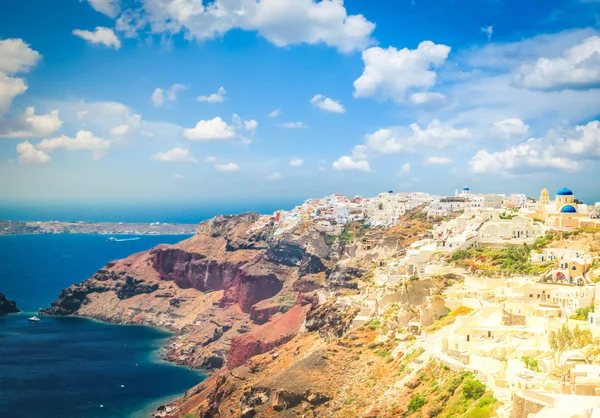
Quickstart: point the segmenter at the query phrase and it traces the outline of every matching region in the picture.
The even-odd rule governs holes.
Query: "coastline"
[[[51,221],[47,222],[37,221],[32,221],[26,222],[22,221],[0,220],[0,236],[27,235],[73,235],[77,234],[110,236],[114,235],[127,236],[147,236],[170,235],[194,235],[197,225],[196,223],[161,223],[157,222],[149,223],[102,222],[69,222]]]

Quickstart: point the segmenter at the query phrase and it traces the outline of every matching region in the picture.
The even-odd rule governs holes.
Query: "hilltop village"
[[[337,194],[320,199],[310,199],[292,210],[276,212],[273,219],[277,227],[275,235],[293,230],[304,224],[339,239],[348,239],[349,224],[358,223],[378,228],[401,226],[406,213],[422,207],[422,221],[432,223],[431,227],[397,255],[378,262],[371,274],[371,283],[358,295],[338,297],[335,303],[359,308],[359,314],[353,318],[352,328],[380,325],[384,318],[397,317],[395,291],[411,282],[450,274],[459,280],[423,304],[403,331],[416,337],[403,344],[402,352],[418,350],[428,358],[436,358],[458,370],[469,371],[490,391],[498,402],[495,414],[502,417],[537,418],[591,417],[600,416],[600,353],[600,261],[600,202],[591,207],[577,201],[572,191],[566,187],[557,191],[555,199],[551,200],[545,188],[538,199],[519,194],[506,195],[474,194],[466,186],[452,197],[433,196],[425,193],[383,193],[374,198],[348,197]],[[369,250],[369,235],[362,236],[362,244]],[[406,339],[396,330],[392,338]]]
[[[200,224],[194,237],[171,246],[162,246],[107,265],[87,281],[64,290],[57,301],[41,314],[86,316],[111,322],[157,325],[177,333],[166,348],[166,360],[212,371],[211,377],[174,402],[158,409],[156,417],[418,417],[591,418],[600,416],[600,202],[590,206],[579,202],[571,189],[563,188],[551,194],[545,189],[535,198],[522,195],[476,194],[466,187],[450,196],[386,192],[372,198],[335,196],[308,200],[292,210],[263,215],[219,216]]]

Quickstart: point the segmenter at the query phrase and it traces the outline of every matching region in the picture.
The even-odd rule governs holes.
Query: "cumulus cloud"
[[[36,116],[34,107],[28,107],[23,114],[13,119],[2,122],[0,120],[0,137],[11,138],[21,138],[42,137],[52,134],[61,128],[63,123],[59,117],[59,110],[54,110],[46,114]]]
[[[268,117],[273,118],[277,117],[281,114],[281,110],[279,109],[274,109],[273,111],[269,112]]]
[[[236,172],[240,170],[240,168],[238,164],[234,163],[228,163],[224,164],[215,164],[214,166],[215,170],[222,172]]]
[[[244,121],[244,129],[253,133],[254,133],[258,126],[258,122],[255,120],[246,120],[248,121]]]
[[[159,153],[155,154],[151,159],[164,162],[189,162],[196,163],[198,160],[190,154],[189,149],[177,147],[163,153]]]
[[[353,157],[347,156],[342,156],[336,161],[332,165],[335,170],[340,171],[353,171],[351,170],[357,171],[370,172],[372,171],[369,162],[365,160],[357,161],[352,158]]]
[[[121,9],[120,5],[121,1],[119,0],[87,0],[91,7],[95,10],[109,17],[114,18],[118,15]]]
[[[187,90],[189,86],[182,84],[173,84],[169,89],[157,88],[155,89],[151,97],[154,106],[162,106],[166,100],[174,102],[177,98],[177,95],[179,92]]]
[[[110,130],[109,134],[114,137],[114,136],[118,137],[127,135],[130,131],[130,126],[126,124],[122,124],[124,125],[120,125],[116,126]]]
[[[88,113],[88,111],[86,110],[78,110],[76,114],[78,119],[81,120],[86,117],[86,116]]]
[[[184,130],[184,136],[191,140],[205,141],[214,140],[226,140],[235,137],[235,131],[233,127],[229,125],[220,117],[216,117],[210,120],[200,120],[194,128]]]
[[[38,64],[42,56],[21,39],[7,39],[5,40],[0,40],[0,71],[6,74],[25,73],[29,71]]]
[[[364,64],[363,74],[354,83],[354,97],[361,98],[373,97],[384,100],[391,99],[399,103],[404,101],[407,93],[412,90],[427,90],[435,84],[436,78],[435,68],[444,64],[451,49],[449,46],[434,43],[430,41],[422,41],[415,50],[411,50],[406,48],[399,50],[393,47],[384,48],[374,47],[362,51],[362,57]]]
[[[410,173],[411,169],[411,167],[410,163],[404,163],[398,172],[399,175],[402,175]]]
[[[576,127],[560,135],[551,130],[545,137],[537,138],[531,138],[524,142],[510,147],[502,151],[490,152],[486,149],[478,151],[470,160],[470,168],[473,173],[492,173],[501,172],[512,173],[541,171],[551,169],[566,171],[576,171],[582,168],[583,164],[588,161],[593,161],[595,165],[600,158],[600,122],[596,120]]]
[[[43,164],[48,162],[52,159],[49,155],[37,149],[30,142],[26,141],[18,144],[16,149],[19,156],[19,162],[23,164]]]
[[[205,158],[205,162],[208,163],[213,163],[217,161],[217,158],[213,156],[209,156]]]
[[[538,58],[535,62],[522,65],[515,75],[515,83],[519,86],[531,89],[540,90],[583,89],[596,88],[600,87],[600,36],[593,36],[585,39],[575,45],[565,49],[561,56],[551,58],[543,57]]]
[[[126,10],[118,21],[117,28],[130,34],[136,32],[148,30],[152,33],[163,33],[172,34],[184,31],[187,39],[206,40],[222,36],[229,31],[235,29],[254,31],[275,45],[281,47],[298,44],[325,44],[336,48],[345,53],[363,49],[373,42],[371,34],[376,26],[361,15],[348,15],[342,0],[217,0],[208,4],[195,0],[141,0],[142,6],[139,10]]]
[[[414,152],[420,148],[435,148],[442,149],[460,140],[470,138],[471,134],[467,128],[457,129],[449,125],[444,125],[439,120],[435,119],[429,123],[425,129],[421,128],[418,124],[414,123],[410,125],[410,132],[403,128],[393,128],[381,129],[371,134],[365,135],[365,150],[369,150],[384,154],[388,154],[400,152]]]
[[[292,167],[301,167],[303,164],[304,160],[299,158],[295,158],[297,159],[293,159],[289,162],[289,166]]]
[[[521,119],[517,118],[509,118],[496,122],[493,124],[495,132],[505,139],[509,139],[513,137],[519,137],[524,135],[529,131],[529,126],[522,121]]]
[[[28,87],[25,79],[11,76],[17,73],[25,73],[29,71],[38,63],[41,58],[40,54],[32,49],[21,39],[7,39],[5,40],[0,40],[0,116],[4,115],[10,108],[12,101],[15,97],[24,93]]]
[[[155,106],[162,106],[164,103],[164,89],[160,88],[156,88],[153,93],[151,97],[152,101]]]
[[[320,94],[316,94],[311,100],[311,104],[315,107],[328,112],[337,113],[345,113],[346,111],[345,107],[341,104],[339,100],[334,100],[328,97],[326,97]]]
[[[225,101],[225,99],[226,91],[224,87],[220,87],[217,91],[217,92],[206,96],[204,95],[197,97],[197,101],[199,102],[216,103],[220,103]]]
[[[283,179],[283,177],[280,172],[275,172],[268,175],[267,174],[267,179],[270,180],[279,180]]]
[[[71,138],[64,135],[50,139],[44,139],[36,146],[43,151],[48,152],[52,152],[58,149],[63,149],[71,151],[91,151],[94,159],[99,159],[104,157],[111,145],[110,141],[95,136],[89,131],[80,130],[82,131],[78,131],[75,138]]]
[[[289,129],[298,129],[307,128],[307,125],[302,122],[287,122],[278,125],[279,127]]]
[[[434,104],[432,103],[439,104],[446,102],[446,97],[444,94],[437,92],[418,92],[411,95],[410,100],[413,104],[421,105],[426,104]]]
[[[433,156],[426,158],[426,163],[436,165],[444,165],[453,163],[453,160],[447,157]]]
[[[98,26],[94,31],[82,30],[76,29],[72,31],[73,35],[81,38],[93,44],[101,44],[107,47],[111,47],[117,50],[121,48],[121,42],[112,29]]]

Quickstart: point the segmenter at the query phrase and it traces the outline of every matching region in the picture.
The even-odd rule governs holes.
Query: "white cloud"
[[[531,89],[547,90],[600,88],[600,36],[592,36],[571,47],[565,49],[561,56],[551,58],[541,57],[534,63],[529,63],[522,65],[515,75],[515,84]]]
[[[360,161],[356,161],[351,158],[353,157],[347,156],[342,156],[336,161],[332,165],[335,170],[340,171],[348,171],[353,170],[367,172],[371,172],[371,168],[368,161],[364,160]]]
[[[313,106],[325,111],[335,113],[345,113],[346,111],[345,107],[341,104],[339,100],[334,100],[328,97],[326,97],[320,94],[316,94],[310,101]]]
[[[279,116],[281,114],[281,110],[279,109],[274,109],[273,111],[269,112],[268,117],[274,118]]]
[[[211,94],[207,96],[201,96],[197,97],[197,101],[199,102],[216,103],[220,103],[225,101],[225,99],[226,91],[224,87],[220,87],[216,93]]]
[[[240,170],[240,167],[235,163],[228,163],[226,164],[215,164],[214,168],[218,171],[223,172],[236,172]]]
[[[155,106],[162,106],[164,103],[164,89],[160,88],[156,88],[153,93],[151,97],[152,101]]]
[[[488,25],[490,26],[480,28],[482,29],[479,30],[486,35],[489,42],[491,40],[493,33],[493,27],[492,25]]]
[[[38,63],[41,58],[40,54],[32,49],[21,39],[7,39],[5,40],[0,40],[0,116],[4,115],[10,108],[13,99],[27,91],[27,84],[25,79],[10,76],[20,72],[24,73],[29,71]]]
[[[162,88],[156,88],[153,93],[151,97],[154,106],[161,106],[165,103],[165,99],[173,102],[177,100],[177,95],[179,92],[187,90],[189,86],[182,84],[174,84],[166,90]]]
[[[471,135],[468,129],[456,129],[450,125],[443,125],[439,120],[435,119],[429,123],[425,129],[421,128],[418,124],[414,123],[410,125],[411,134],[405,128],[395,129],[381,129],[371,134],[365,135],[365,140],[366,150],[374,151],[383,154],[387,154],[401,152],[414,152],[418,149],[429,148],[435,148],[442,149],[460,140],[470,138]]]
[[[177,147],[163,153],[159,153],[155,154],[152,158],[154,160],[166,162],[191,162],[196,163],[198,160],[190,154],[189,149]]]
[[[557,147],[559,151],[564,151],[574,156],[588,158],[593,158],[600,157],[600,122],[596,120],[581,126],[577,126],[574,131],[569,133],[564,140],[557,141]]]
[[[210,140],[223,140],[232,138],[236,136],[234,128],[230,126],[220,117],[216,117],[210,120],[200,120],[194,128],[184,130],[184,136],[191,140],[207,141]]]
[[[0,73],[0,116],[4,115],[10,109],[13,99],[17,96],[24,93],[28,89],[25,79],[13,77],[11,77],[1,72]]]
[[[447,157],[432,156],[427,158],[426,163],[431,164],[437,165],[441,165],[452,164],[453,160]]]
[[[205,162],[208,163],[213,163],[217,161],[217,158],[213,156],[209,156],[205,158]]]
[[[36,147],[46,152],[51,152],[60,149],[65,149],[71,151],[91,151],[94,159],[99,159],[105,156],[111,145],[111,142],[95,136],[89,131],[80,130],[82,131],[78,131],[75,138],[71,138],[64,135],[55,138],[42,140]]]
[[[9,120],[4,123],[0,123],[0,137],[14,138],[42,137],[52,134],[61,128],[63,122],[59,119],[59,110],[54,110],[47,114],[41,115],[36,115],[34,107],[28,107],[22,115],[16,118]]]
[[[24,73],[29,71],[38,64],[42,56],[21,39],[7,39],[5,40],[0,40],[0,71],[7,74]]]
[[[430,103],[443,103],[446,101],[446,97],[444,94],[437,92],[419,92],[411,94],[410,101],[414,104],[420,105]]]
[[[127,135],[130,131],[130,126],[126,124],[122,124],[124,125],[120,125],[116,126],[110,130],[109,134],[114,137],[118,137]]]
[[[78,110],[76,114],[78,119],[81,120],[86,117],[86,116],[88,113],[88,111],[86,110]]]
[[[18,144],[16,149],[19,156],[19,162],[23,164],[43,164],[49,162],[51,159],[51,157],[42,151],[36,149],[34,145],[27,141]]]
[[[365,19],[363,15],[348,15],[342,0],[219,0],[206,4],[197,0],[142,0],[142,9],[125,11],[116,26],[127,33],[149,29],[151,33],[163,33],[172,34],[183,31],[188,39],[206,40],[222,36],[229,31],[235,29],[254,31],[275,45],[281,47],[297,44],[325,44],[336,48],[342,52],[350,52],[363,49],[373,42],[370,36],[376,25]]]
[[[307,128],[307,124],[306,126],[303,122],[287,122],[285,123],[279,124],[278,126],[282,128],[290,129]]]
[[[402,175],[410,173],[411,169],[411,165],[408,163],[404,163],[401,167],[398,173],[400,175]]]
[[[72,31],[73,35],[77,36],[93,44],[101,44],[105,46],[115,48],[113,49],[117,50],[121,48],[121,43],[120,41],[112,29],[98,26],[94,31],[82,30],[76,29]]]
[[[176,101],[177,97],[177,93],[187,90],[190,87],[184,84],[173,84],[166,92],[166,98],[171,101]]]
[[[280,172],[275,172],[268,175],[267,174],[267,179],[270,180],[279,180],[283,179],[283,177]]]
[[[258,126],[258,122],[255,120],[246,120],[248,121],[244,121],[244,129],[253,133],[254,133]]]
[[[399,50],[393,47],[385,49],[374,47],[364,50],[362,54],[364,65],[364,72],[354,83],[354,97],[360,98],[373,97],[384,100],[389,98],[399,103],[404,101],[407,93],[411,90],[427,90],[435,84],[436,74],[434,68],[443,65],[451,49],[449,46],[434,43],[430,41],[422,41],[414,51],[406,48]]]
[[[91,7],[98,12],[102,13],[111,18],[115,18],[119,13],[121,9],[120,4],[121,0],[87,0]]]
[[[471,171],[475,173],[494,173],[498,172],[515,173],[540,171],[552,169],[566,171],[578,171],[588,161],[597,166],[600,155],[600,121],[589,121],[586,125],[580,125],[561,134],[551,131],[544,137],[538,138],[532,138],[522,143],[497,152],[490,152],[486,149],[478,151],[470,160]]]
[[[502,138],[506,139],[510,139],[512,137],[519,137],[524,135],[529,131],[529,126],[522,121],[521,119],[517,118],[509,118],[496,122],[493,124],[495,132],[499,134]]]
[[[289,166],[292,167],[300,167],[303,165],[304,161],[303,159],[297,158],[296,159],[292,159],[289,163]]]

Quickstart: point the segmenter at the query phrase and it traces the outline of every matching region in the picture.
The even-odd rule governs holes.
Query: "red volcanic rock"
[[[310,307],[298,305],[286,313],[246,334],[239,336],[233,338],[227,362],[227,364],[230,369],[237,367],[243,364],[250,358],[257,355],[265,353],[291,340],[298,332],[303,322]]]

